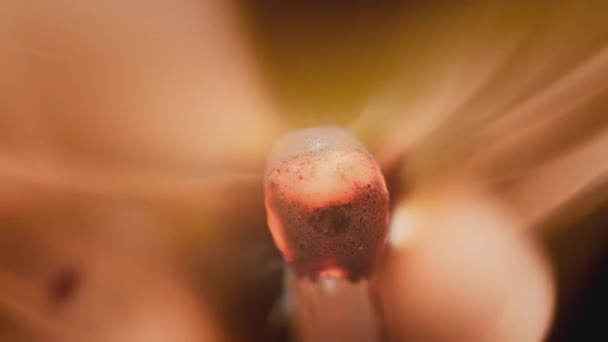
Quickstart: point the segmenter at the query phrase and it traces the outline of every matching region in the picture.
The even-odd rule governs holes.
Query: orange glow
[[[284,229],[280,221],[269,203],[268,196],[267,194],[265,201],[266,210],[267,216],[267,223],[271,232],[272,237],[275,244],[282,254],[284,259],[288,262],[294,261],[294,257],[292,252],[289,248],[288,244],[284,236]]]
[[[343,278],[347,276],[347,273],[343,270],[339,268],[330,268],[320,272],[319,275],[322,277],[326,277]]]

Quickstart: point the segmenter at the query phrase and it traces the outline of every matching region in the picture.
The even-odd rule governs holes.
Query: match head
[[[386,241],[389,213],[389,201],[387,188],[377,163],[360,142],[347,130],[335,127],[321,127],[290,132],[277,141],[269,158],[265,178],[265,201],[268,223],[276,245],[299,276],[307,276],[314,280],[320,275],[331,275],[355,280],[369,275],[383,250]]]

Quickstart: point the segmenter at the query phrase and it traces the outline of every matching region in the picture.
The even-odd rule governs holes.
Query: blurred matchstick
[[[358,341],[365,342],[381,341],[383,336],[378,314],[370,295],[368,280],[361,280],[354,282],[345,279],[332,277],[322,277],[315,281],[305,278],[298,278],[290,269],[286,274],[287,295],[292,297],[293,304],[292,321],[295,336],[294,340],[302,342]]]

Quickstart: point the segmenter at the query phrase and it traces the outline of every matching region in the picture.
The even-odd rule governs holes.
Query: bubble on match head
[[[326,126],[324,127],[308,128],[289,132],[278,139],[275,143],[272,151],[268,159],[267,168],[267,172],[274,164],[298,155],[304,154],[326,149],[333,149],[337,150],[344,149],[355,149],[367,153],[366,149],[350,131],[336,126]]]
[[[376,162],[354,135],[347,130],[335,126],[305,129],[289,133],[277,140],[268,161],[265,179],[265,202],[269,227],[275,242],[285,258],[294,268],[297,274],[315,279],[320,275],[335,274],[354,280],[369,275],[382,251],[386,241],[388,221],[388,193],[384,179]]]

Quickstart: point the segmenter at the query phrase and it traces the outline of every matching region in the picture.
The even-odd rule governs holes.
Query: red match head
[[[386,241],[389,212],[388,192],[381,172],[374,159],[349,131],[334,126],[301,130],[289,133],[277,141],[269,158],[265,178],[265,200],[268,222],[274,241],[286,260],[293,266],[297,274],[315,279],[320,275],[330,275],[354,279],[369,276],[383,249]]]

